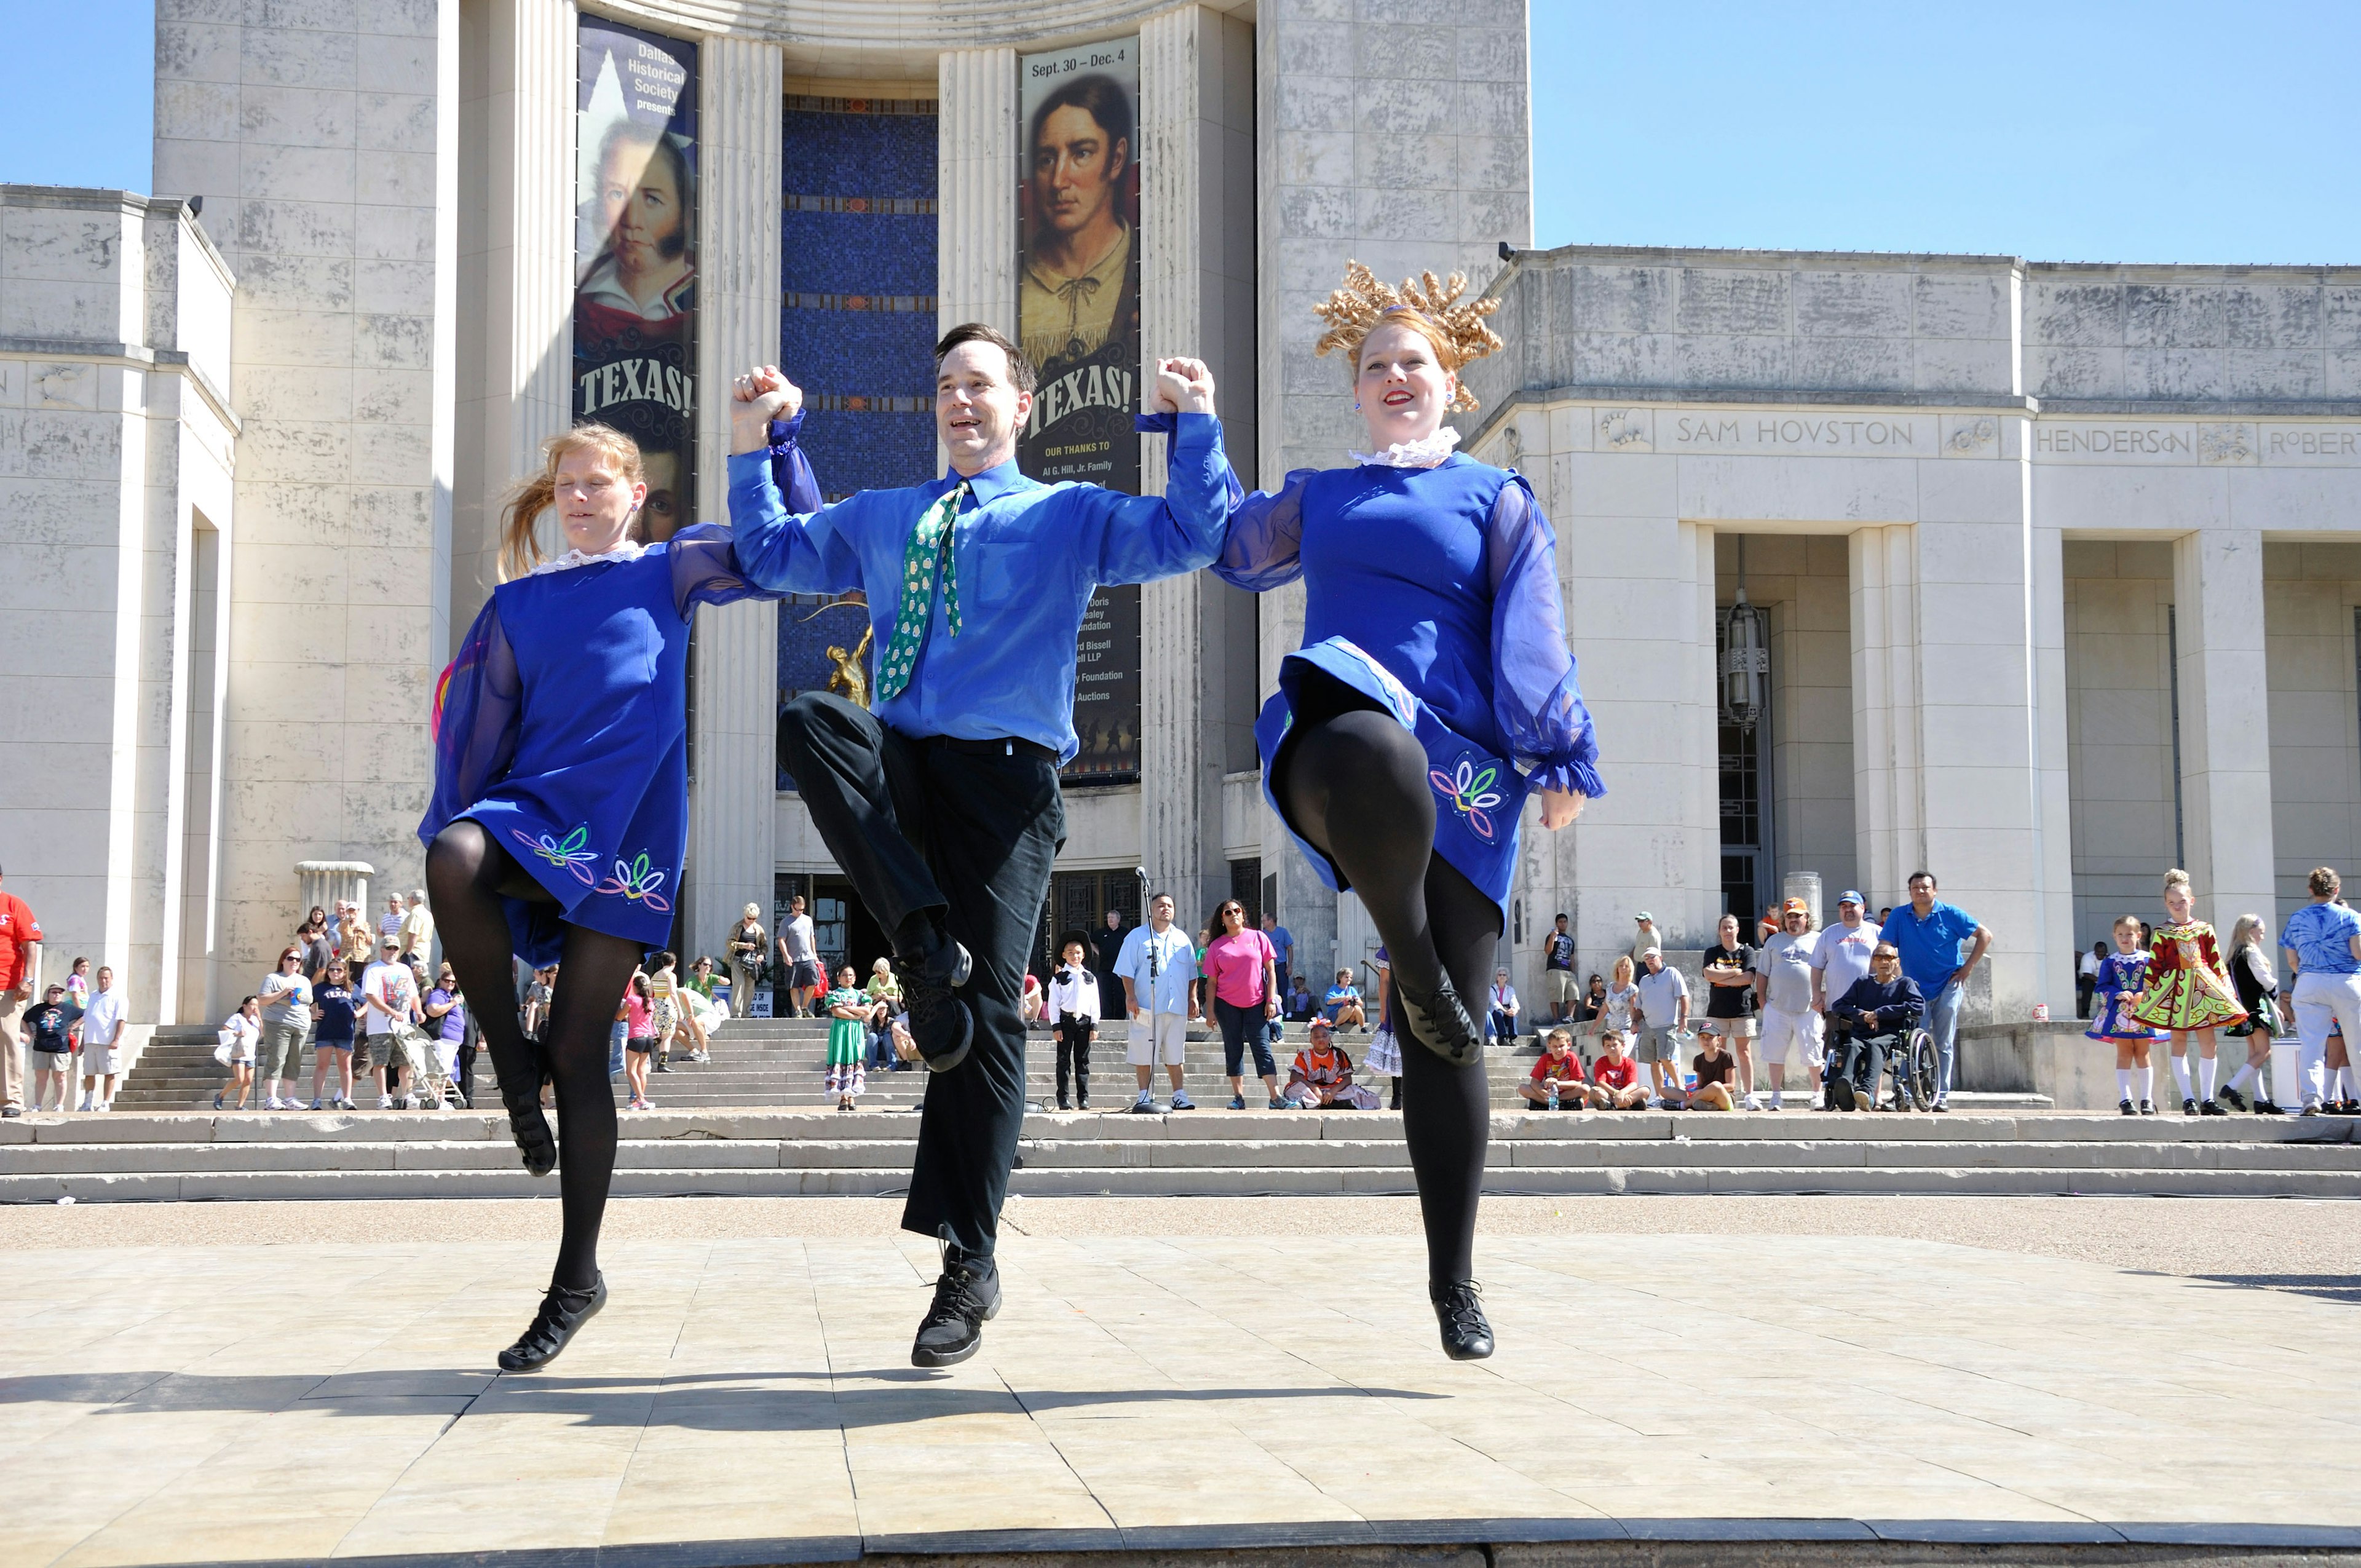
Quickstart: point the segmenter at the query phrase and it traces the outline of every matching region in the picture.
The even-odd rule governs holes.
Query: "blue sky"
[[[2101,4],[1880,5],[1532,0],[1536,242],[1993,252],[2048,260],[2361,264],[2361,3]],[[0,107],[0,181],[148,188],[153,0],[5,0],[21,67]]]

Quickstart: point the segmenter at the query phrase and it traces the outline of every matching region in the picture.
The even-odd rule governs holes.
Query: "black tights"
[[[1334,861],[1386,943],[1395,981],[1427,993],[1445,972],[1463,999],[1484,997],[1500,930],[1498,905],[1433,851],[1434,807],[1424,750],[1407,729],[1348,686],[1313,670],[1295,676],[1295,724],[1277,761],[1278,796],[1296,831]],[[1489,1087],[1483,1064],[1455,1069],[1397,1025],[1405,1080],[1401,1091],[1405,1134],[1419,1192],[1433,1284],[1471,1279],[1473,1238],[1488,1135]]]
[[[597,1279],[597,1244],[614,1166],[618,1135],[617,1112],[608,1074],[609,1045],[615,1009],[642,953],[631,940],[568,923],[564,926],[561,968],[540,1042],[555,1092],[561,1136],[558,1172],[564,1229],[551,1283],[571,1289],[588,1289]],[[501,897],[553,904],[551,897],[476,821],[463,818],[445,827],[429,848],[426,867],[431,904],[454,972],[465,995],[487,1000],[472,1008],[498,1074],[503,1099],[511,1105],[536,1104],[543,1073],[514,1005],[514,950]]]

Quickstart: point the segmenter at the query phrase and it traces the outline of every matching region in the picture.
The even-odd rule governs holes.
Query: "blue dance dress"
[[[1282,661],[1277,692],[1255,727],[1268,800],[1284,822],[1289,817],[1274,789],[1304,671],[1315,668],[1361,692],[1411,731],[1426,751],[1437,805],[1435,850],[1499,906],[1505,925],[1523,805],[1531,791],[1546,788],[1601,796],[1596,736],[1565,638],[1553,531],[1523,477],[1455,453],[1432,467],[1361,466],[1290,472],[1279,493],[1256,492],[1234,510],[1224,554],[1213,569],[1232,585],[1260,593],[1302,578],[1307,587],[1303,647]],[[1288,824],[1292,836],[1330,888],[1347,887],[1339,869]]]
[[[557,902],[503,901],[517,956],[538,968],[559,960],[565,922],[660,948],[670,940],[686,838],[686,672],[695,606],[780,596],[754,587],[741,574],[729,529],[700,523],[634,554],[632,547],[500,584],[476,620],[440,685],[435,706],[435,783],[430,806],[417,831],[424,843],[459,817],[478,821]],[[796,452],[789,502],[807,510],[819,505],[818,487]]]

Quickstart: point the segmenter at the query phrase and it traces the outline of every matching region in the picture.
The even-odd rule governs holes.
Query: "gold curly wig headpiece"
[[[1361,262],[1349,261],[1345,283],[1312,310],[1330,328],[1316,341],[1315,355],[1322,357],[1341,347],[1356,357],[1364,340],[1390,315],[1404,315],[1436,345],[1447,370],[1456,373],[1466,363],[1503,348],[1503,339],[1483,321],[1500,302],[1488,297],[1459,303],[1467,284],[1464,274],[1456,271],[1440,282],[1432,271],[1423,271],[1420,279],[1406,279],[1399,290],[1382,282]],[[1463,382],[1450,408],[1461,411],[1475,411],[1480,404]]]

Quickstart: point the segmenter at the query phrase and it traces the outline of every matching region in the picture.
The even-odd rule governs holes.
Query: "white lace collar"
[[[638,560],[647,548],[638,542],[626,539],[607,552],[592,554],[575,549],[557,558],[536,565],[529,575],[541,576],[592,565],[607,563],[626,563]]]
[[[1393,444],[1381,453],[1349,452],[1348,455],[1356,465],[1411,468],[1430,468],[1439,465],[1452,455],[1460,437],[1457,430],[1446,425],[1440,427],[1430,436],[1412,442]]]

